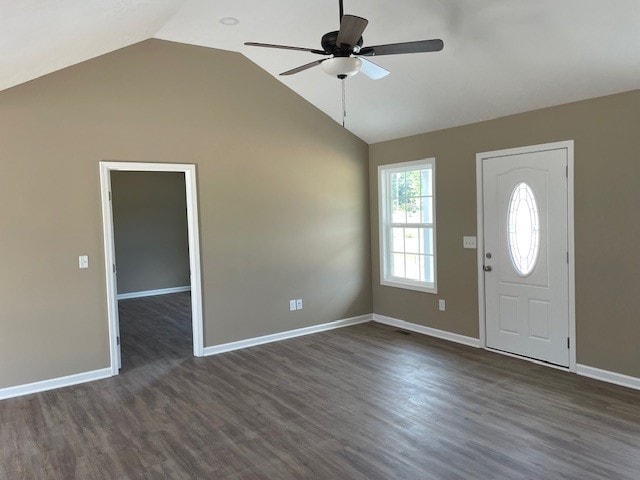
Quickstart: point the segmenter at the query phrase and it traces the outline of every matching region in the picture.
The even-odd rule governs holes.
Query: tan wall
[[[572,139],[575,143],[575,218],[577,357],[578,363],[640,377],[640,323],[638,315],[640,311],[640,182],[640,90],[617,95],[590,100],[377,144],[370,145],[370,183],[374,312],[381,314],[477,338],[479,330],[478,317],[476,251],[462,249],[462,236],[476,233],[476,153]],[[379,285],[377,183],[377,165],[412,160],[432,156],[437,158],[438,296]],[[447,299],[447,312],[438,311],[437,298]]]
[[[318,324],[371,312],[367,145],[239,54],[152,40],[97,58],[0,93],[0,388],[106,367],[109,361],[99,177],[99,160],[193,163],[197,165],[206,346]],[[289,313],[288,299],[304,298],[304,311]],[[88,253],[91,268],[79,271],[77,256]]]
[[[190,286],[189,252],[186,207],[185,177],[183,173],[171,172],[135,172],[112,171],[111,178],[112,203],[117,271],[118,294],[186,286]]]

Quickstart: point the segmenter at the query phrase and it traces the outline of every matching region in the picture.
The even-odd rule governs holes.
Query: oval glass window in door
[[[540,236],[540,229],[538,208],[536,200],[532,190],[528,184],[521,182],[514,187],[509,201],[507,222],[508,228],[508,247],[511,260],[515,269],[520,276],[527,276],[532,272],[537,262],[539,250]]]

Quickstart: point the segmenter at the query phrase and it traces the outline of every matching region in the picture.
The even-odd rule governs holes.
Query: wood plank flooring
[[[121,333],[122,373],[127,373],[130,369],[143,368],[164,370],[169,365],[175,365],[193,355],[190,292],[125,300],[119,302],[119,312]]]
[[[122,374],[115,378],[0,402],[0,479],[30,479],[416,479],[634,479],[640,479],[640,393],[500,355],[415,334],[403,335],[390,327],[369,323],[205,358],[192,358],[188,294],[122,302],[123,348],[125,355]]]

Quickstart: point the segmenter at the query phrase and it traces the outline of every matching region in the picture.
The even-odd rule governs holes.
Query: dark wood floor
[[[122,332],[125,358],[122,375],[110,379],[0,402],[0,479],[21,479],[295,479],[640,479],[640,393],[511,358],[414,334],[405,336],[384,325],[364,324],[201,359],[191,357],[188,305],[179,323],[163,316],[158,301],[169,301],[174,312],[189,299],[186,294],[123,304],[122,321],[136,326]],[[158,333],[168,323],[167,336]]]
[[[121,335],[122,373],[127,373],[131,370],[145,368],[150,375],[155,370],[162,375],[169,367],[177,366],[183,361],[193,355],[190,292],[119,301],[119,311]]]

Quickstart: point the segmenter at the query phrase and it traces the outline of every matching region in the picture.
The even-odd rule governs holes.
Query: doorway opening
[[[480,346],[494,351],[569,370],[576,371],[574,223],[573,208],[573,141],[567,141],[477,154],[477,228],[478,236],[477,249]]]
[[[166,348],[167,355],[180,355],[192,349],[194,356],[203,356],[203,329],[196,182],[195,165],[115,162],[100,162],[109,330],[111,369],[113,375],[117,375],[122,365],[121,327],[131,341],[140,338],[156,340],[155,348]],[[132,348],[134,342],[129,344],[130,351],[142,361],[151,353],[148,347]],[[148,195],[155,196],[155,201],[166,202],[164,214],[142,190],[148,187]],[[162,320],[165,332],[152,328],[158,319]],[[154,237],[164,237],[159,248],[153,249]],[[160,189],[165,190],[169,198],[158,197]],[[154,188],[139,181],[158,184]]]

